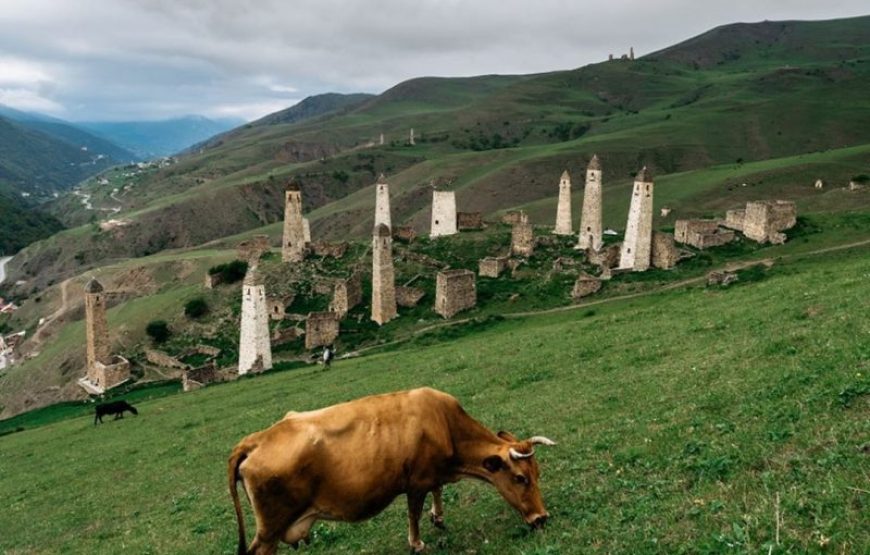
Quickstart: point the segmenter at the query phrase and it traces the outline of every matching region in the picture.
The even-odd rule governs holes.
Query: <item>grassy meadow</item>
[[[867,526],[870,399],[869,248],[865,246],[802,259],[798,254],[751,280],[724,289],[699,286],[552,314],[492,322],[467,333],[425,335],[397,349],[337,362],[329,372],[315,367],[282,371],[197,391],[138,402],[140,415],[94,427],[90,414],[0,437],[0,531],[0,551],[7,553],[233,553],[236,528],[225,482],[225,462],[232,447],[242,436],[269,425],[289,410],[306,410],[369,394],[426,385],[457,395],[468,411],[493,429],[506,429],[520,435],[544,434],[560,442],[557,447],[539,450],[544,497],[553,518],[544,533],[531,533],[490,487],[465,481],[446,489],[446,533],[423,524],[423,537],[433,553],[497,554],[624,553],[866,553],[870,548],[870,530]],[[316,526],[308,553],[405,553],[405,503],[400,499],[383,514],[363,524],[321,523]]]

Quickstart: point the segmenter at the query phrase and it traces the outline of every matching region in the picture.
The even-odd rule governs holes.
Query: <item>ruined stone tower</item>
[[[305,231],[302,210],[302,202],[301,191],[298,184],[292,181],[287,186],[285,194],[285,209],[282,251],[282,259],[286,262],[298,262],[303,260],[305,256]]]
[[[384,224],[391,228],[391,216],[389,190],[389,186],[385,180],[385,176],[381,174],[378,179],[376,186],[376,200],[375,225]]]
[[[433,191],[431,223],[430,237],[435,237],[447,235],[452,235],[458,233],[457,221],[456,200],[454,191]]]
[[[587,167],[579,235],[577,249],[590,249],[597,251],[601,249],[602,244],[602,171],[597,155],[593,155]]]
[[[392,252],[392,241],[390,228],[383,224],[375,225],[373,236],[372,255],[373,266],[372,271],[372,292],[371,319],[381,326],[397,316],[397,308],[395,288],[395,279]]]
[[[572,231],[571,185],[570,176],[566,169],[560,179],[556,221],[554,233],[560,235],[571,235]]]
[[[637,271],[643,271],[649,268],[651,260],[653,207],[653,192],[654,186],[650,171],[644,166],[635,178],[625,234],[624,241],[622,245],[619,268]]]
[[[97,362],[108,364],[111,358],[109,336],[106,315],[106,306],[104,288],[97,279],[92,277],[85,287],[86,333],[86,347],[88,376],[92,374]]]
[[[518,220],[514,222],[512,226],[511,243],[511,254],[526,257],[531,256],[534,250],[535,245],[534,230],[533,225],[529,222],[527,214],[520,212]]]
[[[272,368],[271,348],[268,322],[269,316],[264,284],[256,265],[252,265],[248,270],[243,282],[242,293],[243,297],[242,302],[240,333],[238,374],[242,375],[252,372],[259,372]]]

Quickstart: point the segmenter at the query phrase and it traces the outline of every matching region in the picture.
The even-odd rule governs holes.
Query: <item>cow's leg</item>
[[[410,548],[412,553],[419,553],[423,551],[425,546],[424,542],[420,540],[419,521],[423,511],[425,502],[426,492],[421,493],[411,491],[407,495],[408,505],[409,533],[408,539]]]
[[[278,544],[277,540],[271,542],[263,541],[258,534],[248,549],[247,555],[275,555],[277,552]]]
[[[444,519],[443,514],[444,514],[442,496],[442,487],[437,487],[432,491],[433,503],[430,512],[430,520],[434,526],[440,529],[445,529]]]
[[[283,537],[283,541],[295,549],[299,547],[299,543],[302,541],[308,542],[310,529],[318,519],[318,514],[315,510],[310,510],[292,524],[285,532]]]

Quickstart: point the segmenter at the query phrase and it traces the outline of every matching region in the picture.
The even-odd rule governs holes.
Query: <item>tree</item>
[[[203,297],[197,297],[187,302],[184,308],[184,312],[187,317],[195,319],[205,315],[209,309],[207,302]]]
[[[156,320],[148,323],[146,327],[146,334],[152,338],[157,343],[163,343],[171,336],[171,332],[166,321],[160,320]]]

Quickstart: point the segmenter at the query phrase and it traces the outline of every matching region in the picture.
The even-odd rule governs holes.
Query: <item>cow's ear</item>
[[[506,466],[503,460],[500,456],[496,455],[491,455],[483,460],[483,467],[488,471],[492,473],[497,472]]]
[[[514,435],[509,432],[503,431],[499,431],[497,434],[498,437],[504,440],[512,443],[516,443],[519,441]]]

